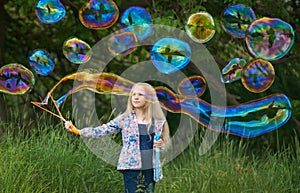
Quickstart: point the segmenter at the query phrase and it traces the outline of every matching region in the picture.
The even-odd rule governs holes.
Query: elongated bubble
[[[112,26],[117,20],[119,16],[119,10],[117,6],[113,0],[91,0],[79,10],[79,18],[81,22],[86,28],[98,30],[108,28]]]
[[[275,94],[243,104],[228,107],[224,106],[214,106],[197,97],[179,98],[176,93],[165,87],[159,86],[160,87],[155,87],[156,93],[162,107],[171,112],[176,113],[183,113],[189,116],[202,125],[219,132],[224,132],[244,137],[255,137],[274,130],[284,125],[290,118],[292,110],[291,104],[287,96],[280,94]],[[45,98],[42,102],[35,104],[47,105],[49,99],[53,94],[56,88],[64,82],[71,80],[76,80],[79,84],[73,87],[66,93],[61,96],[56,102],[59,106],[65,101],[68,96],[83,89],[88,89],[100,94],[129,95],[134,82],[128,80],[117,75],[108,73],[92,74],[85,72],[78,72],[64,77],[50,90]],[[225,124],[220,125],[218,119],[226,119]]]
[[[35,83],[35,81],[33,73],[25,67],[23,65],[15,63],[11,63],[13,64],[8,64],[0,68],[0,92],[4,92],[5,93],[15,95],[19,95],[24,94],[30,91],[33,87]]]
[[[92,55],[92,50],[89,44],[82,40],[76,37],[69,37],[63,44],[63,53],[66,58],[71,62],[76,64],[80,64],[85,63],[89,61]]]
[[[247,61],[241,58],[233,58],[222,70],[222,74],[221,81],[224,83],[230,83],[241,79],[242,75],[242,70],[245,65],[246,67]]]
[[[60,1],[61,0],[39,0],[35,7],[35,13],[39,20],[44,23],[49,24],[55,23],[61,20],[66,14],[66,10],[64,6]]]
[[[197,12],[199,13],[192,14],[188,19],[187,23],[185,27],[187,33],[190,38],[196,42],[201,43],[205,43],[207,42],[214,36],[215,32],[215,26],[213,18],[209,13],[205,12]]]
[[[155,67],[161,72],[167,74],[174,72],[183,68],[190,62],[191,58],[191,50],[190,46],[186,42],[179,40],[175,38],[163,38],[159,40],[153,45],[150,55],[151,53],[151,59]]]
[[[270,18],[264,17],[253,22],[249,27],[247,33],[246,40],[247,46],[251,54],[256,57],[271,61],[277,60],[281,58],[287,54],[292,47],[294,43],[295,39],[295,34],[293,29],[291,25],[284,21],[277,18]]]
[[[221,16],[221,23],[223,28],[227,33],[236,38],[244,38],[247,30],[250,25],[256,18],[254,11],[249,7],[242,4],[236,4],[238,5],[233,5],[226,8],[224,11]]]
[[[114,35],[108,39],[108,48],[111,53],[115,56],[119,55],[123,55],[124,56],[129,54],[133,52],[137,48],[138,44],[138,40],[134,32],[123,32],[122,33]]]
[[[245,88],[252,92],[258,93],[266,90],[273,84],[275,77],[275,71],[272,64],[268,61],[260,59],[256,59],[244,68],[242,72],[242,82]]]
[[[140,40],[147,38],[151,33],[152,31],[152,19],[150,14],[145,8],[133,6],[125,10],[120,19],[121,26],[122,30],[127,31],[129,31],[135,33],[137,38]]]
[[[29,63],[33,70],[37,73],[43,76],[47,76],[50,72],[52,72],[55,66],[55,64],[54,60],[47,51],[43,50],[35,50],[28,58]]]

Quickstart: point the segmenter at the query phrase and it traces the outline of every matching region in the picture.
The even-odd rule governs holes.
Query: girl
[[[156,95],[155,89],[150,85],[146,83],[136,83],[132,88],[128,100],[126,111],[122,114],[106,124],[93,128],[85,128],[78,130],[74,127],[70,121],[65,122],[65,128],[69,131],[87,138],[94,138],[107,136],[107,135],[121,131],[123,144],[118,163],[117,170],[122,172],[124,180],[125,193],[135,193],[138,188],[137,186],[140,178],[142,177],[144,191],[149,192],[154,192],[155,182],[163,178],[160,163],[154,170],[154,165],[156,165],[154,153],[153,149],[166,147],[170,141],[168,124],[167,124],[166,119]],[[160,139],[156,140],[157,134]],[[154,179],[154,172],[157,177]]]

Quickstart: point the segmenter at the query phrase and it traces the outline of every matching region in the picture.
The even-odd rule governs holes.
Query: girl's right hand
[[[80,135],[79,131],[78,131],[74,125],[73,125],[71,121],[66,121],[64,124],[65,127],[68,132],[71,132],[77,135]]]

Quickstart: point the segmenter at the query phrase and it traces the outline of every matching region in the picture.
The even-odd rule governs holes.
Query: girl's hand
[[[156,147],[161,148],[163,145],[163,141],[164,140],[160,139],[158,141],[154,139],[154,147]]]
[[[80,135],[79,130],[78,132],[78,128],[77,130],[76,128],[72,123],[71,121],[66,121],[64,124],[65,127],[68,132],[71,132],[77,135]]]

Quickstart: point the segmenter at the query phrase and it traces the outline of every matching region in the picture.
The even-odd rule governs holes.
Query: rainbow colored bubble
[[[28,58],[29,63],[33,70],[37,73],[43,76],[47,76],[49,73],[53,71],[55,64],[54,60],[50,55],[50,53],[44,50],[35,50]]]
[[[260,59],[256,59],[249,64],[243,69],[242,76],[242,82],[245,88],[252,92],[258,93],[266,90],[273,84],[275,77],[275,71],[272,64],[268,61]]]
[[[0,92],[4,92],[5,93],[15,95],[19,95],[24,94],[30,91],[33,87],[35,83],[35,81],[33,73],[25,67],[23,65],[15,63],[11,63],[13,64],[8,64],[0,68]]]
[[[200,97],[205,91],[206,87],[206,83],[205,79],[201,76],[197,75],[193,76],[191,76],[184,79],[179,83],[178,88],[179,95],[181,95],[187,98],[190,97]]]
[[[188,43],[185,42],[181,40],[174,38],[163,38],[159,40],[154,44],[150,53],[151,57],[151,59],[155,67],[161,72],[167,74],[169,74],[179,70],[183,68],[190,62],[191,58],[191,49]]]
[[[221,81],[224,83],[230,83],[241,79],[242,75],[242,73],[243,67],[247,65],[247,61],[241,58],[234,58],[222,69],[221,76],[222,74]]]
[[[80,64],[85,63],[89,61],[92,55],[92,50],[89,44],[82,40],[76,37],[69,37],[63,44],[63,53],[66,58],[71,62],[76,64]]]
[[[202,125],[219,132],[224,132],[244,137],[255,137],[274,130],[285,124],[290,118],[292,110],[291,104],[287,96],[280,94],[275,94],[259,99],[242,104],[228,107],[216,106],[210,104],[197,97],[179,98],[174,92],[167,88],[162,86],[155,87],[156,93],[162,107],[171,112],[176,113],[183,113],[189,116]],[[47,104],[50,97],[58,86],[69,80],[75,80],[79,83],[68,91],[68,92],[55,101],[59,106],[65,101],[68,96],[83,89],[88,89],[101,94],[129,95],[132,87],[135,83],[114,74],[106,73],[91,74],[87,72],[78,72],[67,76],[66,76],[59,81],[48,93],[44,100],[41,103],[33,102],[34,104],[43,106]],[[225,123],[220,125],[220,119],[225,119]]]
[[[113,0],[91,0],[79,10],[79,18],[81,22],[86,28],[98,30],[108,28],[112,26],[117,20],[119,16],[119,10],[117,6]]]
[[[147,38],[151,34],[152,30],[152,19],[150,14],[145,8],[133,6],[125,10],[120,19],[121,26],[122,30],[127,31],[129,31],[135,33],[137,38],[140,40]]]
[[[207,42],[214,36],[215,32],[215,26],[213,18],[209,13],[205,12],[197,12],[199,13],[192,14],[188,19],[187,23],[185,27],[187,33],[190,38],[196,42],[201,43],[205,43]]]
[[[108,50],[115,56],[120,55],[124,56],[129,54],[133,52],[137,48],[138,44],[138,40],[134,32],[122,32],[119,34],[117,34],[110,37],[108,41]]]
[[[271,61],[277,60],[281,58],[287,54],[292,47],[294,43],[295,38],[295,34],[293,29],[291,25],[284,21],[277,18],[270,18],[264,17],[253,22],[249,27],[247,32],[246,41],[249,50],[252,55],[256,57]]]
[[[236,38],[244,38],[247,30],[250,25],[256,18],[254,11],[249,7],[242,4],[236,4],[238,5],[233,5],[226,8],[222,14],[221,17],[221,24],[226,33],[227,33]]]
[[[44,23],[49,24],[55,23],[59,21],[63,18],[64,18],[66,14],[66,10],[64,6],[60,1],[61,0],[39,0],[35,7],[35,13],[37,17],[40,21]]]

